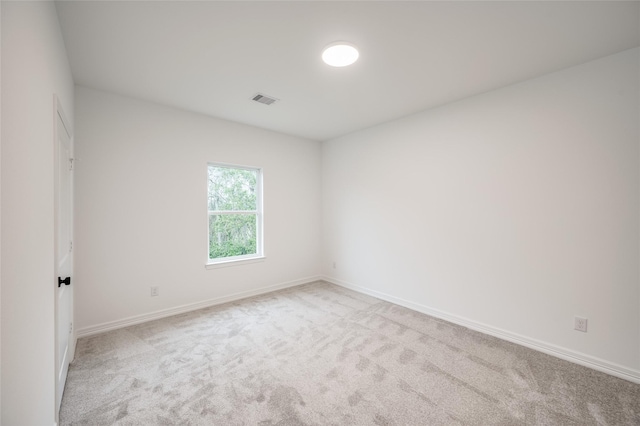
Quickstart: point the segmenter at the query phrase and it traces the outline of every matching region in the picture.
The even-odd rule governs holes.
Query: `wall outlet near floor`
[[[336,269],[336,263],[334,260],[332,265],[333,269]]]
[[[159,296],[159,287],[157,286],[153,286],[151,287],[150,288],[150,294],[152,297]]]
[[[583,332],[587,333],[587,322],[588,322],[587,318],[579,317],[576,316],[574,320],[574,329]]]

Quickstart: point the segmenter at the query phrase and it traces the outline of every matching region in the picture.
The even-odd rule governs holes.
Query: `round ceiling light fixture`
[[[346,42],[335,42],[328,45],[323,51],[322,56],[323,61],[327,64],[334,67],[342,67],[350,65],[357,61],[359,53],[354,45]]]

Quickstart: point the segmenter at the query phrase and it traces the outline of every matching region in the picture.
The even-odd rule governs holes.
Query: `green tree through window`
[[[210,164],[208,168],[208,203],[209,225],[209,259],[214,262],[231,258],[240,258],[260,256],[261,252],[260,230],[261,226],[261,174],[259,169]]]

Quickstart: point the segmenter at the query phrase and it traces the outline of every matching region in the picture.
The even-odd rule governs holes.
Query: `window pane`
[[[209,185],[208,198],[209,210],[257,210],[257,198],[256,194],[257,186],[257,171],[214,166],[208,166],[208,179]]]
[[[211,214],[209,218],[209,258],[213,259],[244,255],[257,253],[257,248],[256,215],[252,214],[231,214],[217,215]]]

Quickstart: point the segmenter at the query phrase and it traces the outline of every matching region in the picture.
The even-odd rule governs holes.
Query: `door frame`
[[[62,105],[58,96],[54,94],[53,122],[54,164],[54,237],[54,275],[52,281],[54,288],[54,345],[53,349],[55,366],[54,370],[55,398],[55,415],[56,423],[59,422],[59,407],[58,403],[62,396],[59,390],[59,366],[61,361],[58,354],[58,313],[59,309],[58,304],[58,278],[59,274],[58,265],[58,243],[59,237],[58,232],[58,200],[59,196],[58,169],[59,142],[58,137],[59,125],[58,116],[69,138],[69,149],[71,160],[73,157],[73,133],[71,125],[64,112]],[[70,290],[70,315],[72,327],[67,350],[69,363],[73,362],[77,338],[74,324],[75,318],[74,289],[74,284],[67,289]],[[73,230],[74,183],[73,173],[71,173],[70,192],[70,227],[71,241],[73,241],[74,234]],[[69,253],[71,265],[71,276],[74,277],[74,249]],[[73,163],[71,163],[71,170],[73,170]]]

